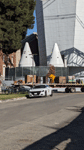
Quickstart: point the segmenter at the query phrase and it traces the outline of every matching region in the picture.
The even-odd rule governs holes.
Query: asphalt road
[[[84,93],[54,93],[53,97],[39,98],[35,98],[24,100],[5,102],[0,103],[0,150],[5,150],[3,149],[10,150],[23,150],[21,149],[28,150],[36,150],[40,149],[45,150],[49,150],[53,149],[54,150],[56,149],[61,150],[65,148],[70,143],[73,145],[71,142],[72,137],[67,134],[64,136],[68,135],[68,137],[63,139],[62,137],[62,140],[58,142],[50,140],[50,139],[54,139],[53,136],[56,136],[52,134],[58,134],[58,136],[54,138],[58,139],[57,138],[59,137],[58,130],[65,129],[62,127],[68,126],[72,123],[71,122],[81,115],[81,111],[84,106]],[[64,135],[63,131],[61,134]],[[49,142],[49,140],[52,141],[53,142]],[[78,150],[83,150],[79,148]],[[72,150],[75,150],[76,146],[75,148]],[[47,138],[48,140],[46,143]]]

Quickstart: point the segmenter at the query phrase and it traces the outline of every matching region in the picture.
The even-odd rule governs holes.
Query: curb
[[[15,98],[3,100],[0,100],[0,103],[8,102],[20,100],[24,100],[28,98],[25,97],[18,97],[20,98]]]

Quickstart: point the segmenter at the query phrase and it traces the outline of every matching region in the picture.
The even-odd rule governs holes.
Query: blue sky
[[[37,32],[37,28],[36,21],[36,14],[34,10],[35,21],[34,28],[29,30],[28,28],[27,33],[27,35],[29,35],[33,33],[33,32]]]

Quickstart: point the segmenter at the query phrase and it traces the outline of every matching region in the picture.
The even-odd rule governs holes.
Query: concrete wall
[[[43,11],[42,1],[41,0],[37,0],[36,6],[36,10],[37,22],[37,26],[38,38],[39,52],[39,62],[41,66],[46,66],[47,65],[46,54],[45,38],[44,27]]]
[[[83,60],[84,56],[83,51],[84,53],[84,41],[83,43],[84,35],[84,0],[44,0],[37,0],[37,6],[41,3],[40,7],[37,7],[36,6],[37,14],[37,25],[38,37],[39,41],[40,53],[42,56],[43,58],[43,51],[41,45],[42,44],[43,46],[44,42],[43,43],[42,39],[45,39],[45,46],[44,50],[46,50],[47,61],[47,65],[48,64],[51,54],[54,44],[57,43],[61,52],[62,55],[67,58],[68,64],[68,66],[84,66]],[[40,32],[43,27],[44,30],[42,31],[42,35],[40,35]],[[46,63],[41,61],[41,65]],[[42,13],[39,14],[40,10]],[[42,20],[42,22],[39,21]],[[39,8],[39,13],[38,11]],[[43,21],[43,25],[42,23]],[[46,38],[43,38],[44,37]]]
[[[84,52],[84,0],[79,0],[81,1],[77,0],[76,9],[76,15],[75,30],[74,43],[74,47],[82,52]]]

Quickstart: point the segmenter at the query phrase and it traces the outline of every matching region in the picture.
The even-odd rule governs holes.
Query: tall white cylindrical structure
[[[84,66],[84,60],[83,62],[84,56],[84,41],[83,43],[84,35],[84,0],[48,0],[36,0],[36,7],[37,25],[38,39],[39,47],[40,61],[40,65],[44,66],[45,65],[49,63],[50,57],[54,44],[57,43],[59,48],[62,55],[67,58],[67,65],[70,66]]]

